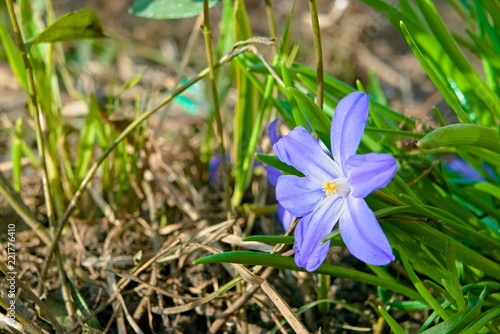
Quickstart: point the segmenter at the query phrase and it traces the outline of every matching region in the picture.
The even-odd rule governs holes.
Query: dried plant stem
[[[228,317],[243,307],[246,301],[248,301],[255,293],[258,289],[262,289],[273,303],[279,310],[284,317],[289,323],[296,333],[304,334],[308,333],[306,328],[291,309],[289,306],[275,290],[267,280],[275,268],[271,267],[267,267],[260,277],[255,274],[263,268],[258,266],[252,271],[239,264],[232,264],[238,273],[245,281],[251,285],[240,298],[236,301],[225,311],[220,315],[217,316],[217,320],[210,326],[208,333],[216,333]],[[214,254],[220,253],[220,251],[210,246],[198,244],[198,245]]]
[[[309,6],[311,15],[311,19],[313,32],[314,46],[317,64],[316,74],[317,76],[317,103],[320,108],[323,109],[324,82],[324,76],[323,59],[321,37],[318,15],[316,0],[309,0]]]
[[[32,291],[30,287],[25,284],[20,278],[16,276],[15,278],[17,286],[19,286],[24,294],[26,294],[29,300],[35,303],[42,311],[45,317],[47,317],[51,324],[58,333],[62,333],[63,329],[51,311],[45,303],[39,299],[39,297]],[[7,276],[9,271],[7,267],[0,261],[0,270]],[[21,318],[18,318],[19,321],[24,324],[21,320]],[[16,316],[17,318],[17,313]]]
[[[216,333],[224,323],[226,323],[228,317],[232,315],[242,308],[253,296],[261,287],[260,285],[252,285],[249,289],[244,292],[242,296],[232,303],[230,307],[225,310],[221,313],[217,315],[217,319],[212,323],[208,331],[210,333]],[[269,266],[260,277],[265,281],[269,277],[274,270],[275,269]]]
[[[59,279],[60,279],[61,292],[66,309],[69,317],[74,317],[75,313],[75,308],[73,302],[71,291],[69,287],[66,275],[66,271],[64,268],[64,262],[61,257],[59,253],[56,253],[57,266]],[[40,284],[37,291],[42,292],[41,285]]]
[[[156,254],[140,266],[135,268],[131,270],[130,274],[124,275],[122,274],[123,277],[117,282],[117,289],[108,297],[107,301],[103,303],[91,314],[83,319],[73,328],[68,331],[68,333],[72,333],[78,330],[82,325],[90,319],[106,309],[110,305],[117,300],[119,294],[129,283],[133,281],[132,277],[136,278],[146,269],[155,264],[157,260],[165,254],[171,251],[180,243],[180,239],[178,239],[167,246],[162,247]],[[108,323],[108,327],[114,321],[111,321],[119,315],[117,314],[113,314],[109,322]],[[108,331],[106,329],[102,332],[106,333]],[[121,311],[119,307],[117,312]]]
[[[21,312],[16,312],[16,318],[30,333],[39,334],[45,334],[40,330],[33,324],[31,320],[27,319]],[[4,299],[0,295],[0,306],[5,309],[7,310],[9,306],[9,303]],[[7,327],[10,328],[12,327]]]
[[[51,245],[51,238],[44,227],[39,223],[34,215],[22,200],[18,193],[13,189],[4,175],[0,171],[0,194],[5,198],[8,203],[12,208],[24,221],[36,234],[46,245]]]

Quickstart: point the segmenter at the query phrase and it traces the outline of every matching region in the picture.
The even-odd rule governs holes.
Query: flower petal
[[[355,154],[359,145],[365,128],[368,115],[368,97],[365,93],[359,92],[353,92],[342,99],[338,104],[332,121],[331,134],[332,153],[335,160],[342,166],[348,157]]]
[[[289,228],[294,217],[291,213],[286,210],[282,205],[278,204],[277,207],[277,213],[278,221],[281,223],[283,228],[285,232],[288,231]]]
[[[220,182],[221,177],[220,176],[220,166],[222,163],[222,159],[221,155],[217,154],[217,155],[213,156],[209,163],[208,167],[209,173],[209,180],[212,182],[216,183]],[[228,153],[226,156],[226,162],[230,162],[230,156]]]
[[[363,198],[367,196],[373,191],[384,187],[389,183],[396,173],[398,167],[395,158],[391,155],[379,153],[369,153],[362,155],[354,155],[348,158],[344,166],[346,170],[349,186],[351,190],[351,196],[358,198]]]
[[[266,173],[267,181],[271,186],[276,187],[278,178],[282,175],[281,171],[274,167],[267,165],[264,166]]]
[[[486,180],[477,170],[460,157],[458,155],[445,163],[445,167],[450,170],[454,172],[467,179],[481,182],[485,182]],[[489,175],[491,176],[495,174],[491,173],[485,168]]]
[[[321,185],[311,181],[308,177],[300,177],[292,175],[281,175],[278,179],[276,190],[276,198],[281,205],[294,216],[301,217],[311,212],[320,201],[326,196]]]
[[[373,211],[369,208],[364,199],[347,196],[347,208],[340,219],[339,227],[342,238],[350,252],[357,258],[368,264],[377,265],[383,265],[387,264],[395,259],[390,245],[387,239],[375,217]]]
[[[271,144],[272,145],[276,144],[278,140],[282,137],[277,126],[278,124],[279,119],[277,117],[276,119],[269,123],[268,127],[267,128],[268,134]]]
[[[326,182],[340,176],[341,172],[340,166],[323,152],[317,139],[314,137],[302,127],[299,126],[284,136],[273,146],[273,150],[282,162],[294,167],[312,180],[319,184]]]
[[[294,234],[295,238],[295,261],[297,265],[304,268],[310,272],[315,271],[324,261],[328,252],[330,241],[321,244],[321,240],[330,233],[345,209],[345,198],[338,196],[328,196],[318,204],[314,211],[303,217],[298,223]]]

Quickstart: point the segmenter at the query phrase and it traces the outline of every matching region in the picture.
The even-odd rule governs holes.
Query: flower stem
[[[227,218],[231,220],[233,215],[231,209],[230,188],[229,190],[230,185],[229,174],[226,157],[226,152],[224,142],[224,130],[217,89],[215,78],[215,71],[211,39],[211,35],[209,11],[208,0],[204,0],[204,13],[203,11],[204,19],[203,29],[209,72],[209,79],[211,87],[215,119],[216,122],[217,134],[219,141],[219,152],[222,158],[221,163],[224,192],[224,199],[226,207]]]
[[[317,103],[320,108],[323,109],[324,73],[323,61],[322,48],[321,37],[316,0],[309,0],[309,6],[311,15],[311,19],[313,32],[314,46],[317,64],[316,72],[317,88]]]
[[[276,24],[273,11],[272,4],[270,0],[265,0],[266,11],[268,19],[268,23],[270,31],[270,34],[272,38],[277,38],[277,31]]]
[[[327,299],[329,299],[329,296],[328,296],[331,283],[331,279],[330,275],[318,274],[318,300]],[[325,316],[327,315],[330,309],[330,304],[328,303],[323,303],[318,305],[318,308],[322,315]]]

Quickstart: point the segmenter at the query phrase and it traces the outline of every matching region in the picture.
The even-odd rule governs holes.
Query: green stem
[[[16,14],[15,15],[13,0],[6,0],[7,7],[13,28],[15,41],[21,55],[25,67],[28,86],[29,97],[28,98],[29,103],[28,104],[31,115],[34,119],[35,123],[36,138],[38,149],[40,154],[43,174],[43,184],[44,194],[47,210],[47,216],[50,226],[53,227],[54,219],[54,211],[49,181],[49,177],[45,155],[46,153],[41,121],[40,116],[42,113],[40,106],[37,100],[37,95],[33,71],[24,42]]]
[[[266,12],[268,18],[268,22],[270,31],[270,34],[272,38],[277,38],[277,31],[276,24],[273,11],[272,4],[270,0],[265,0]]]
[[[219,139],[219,149],[221,157],[221,162],[224,192],[224,198],[226,207],[227,219],[232,219],[233,214],[232,212],[230,194],[230,185],[229,172],[226,157],[226,152],[224,142],[224,130],[216,83],[215,70],[212,47],[208,0],[204,0],[204,22],[203,29],[209,73],[209,77],[214,107],[214,112],[216,123],[218,139]]]
[[[38,102],[34,75],[27,49],[25,47],[23,38],[17,18],[14,9],[13,0],[7,0],[6,3],[13,29],[16,43],[19,50],[25,67],[29,93],[28,102],[30,113],[34,120],[35,124],[37,147],[41,157],[42,170],[43,174],[42,183],[47,212],[47,218],[52,231],[54,231],[56,218],[54,208],[53,199],[47,162],[47,155],[51,154],[46,150],[42,128],[42,123],[40,117],[42,114],[41,106]],[[38,289],[39,294],[41,294],[44,281],[46,277],[47,267],[45,274],[41,278],[39,282]],[[63,289],[67,288],[62,285]]]
[[[324,75],[323,61],[322,48],[321,37],[316,0],[309,0],[309,6],[311,14],[311,18],[313,33],[315,53],[316,57],[317,65],[316,73],[317,87],[317,103],[320,108],[323,109]]]
[[[331,283],[331,278],[329,275],[319,274],[317,275],[318,281],[318,300],[328,300],[329,298],[328,296]],[[328,303],[323,303],[318,305],[318,308],[322,315],[325,316],[327,315],[330,309],[330,304]]]

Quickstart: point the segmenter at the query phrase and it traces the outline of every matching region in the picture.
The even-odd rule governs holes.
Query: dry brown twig
[[[246,282],[251,284],[251,287],[247,290],[243,296],[221,315],[221,319],[217,319],[212,325],[209,330],[209,333],[215,333],[225,321],[226,317],[232,314],[241,308],[248,299],[260,288],[262,289],[278,309],[296,333],[304,334],[308,333],[306,328],[291,309],[288,305],[267,280],[267,279],[274,269],[270,267],[265,269],[263,274],[260,277],[254,274],[242,265],[238,264],[232,264],[241,276]],[[212,247],[204,245],[198,244],[198,246],[214,254],[220,253],[220,251]]]

